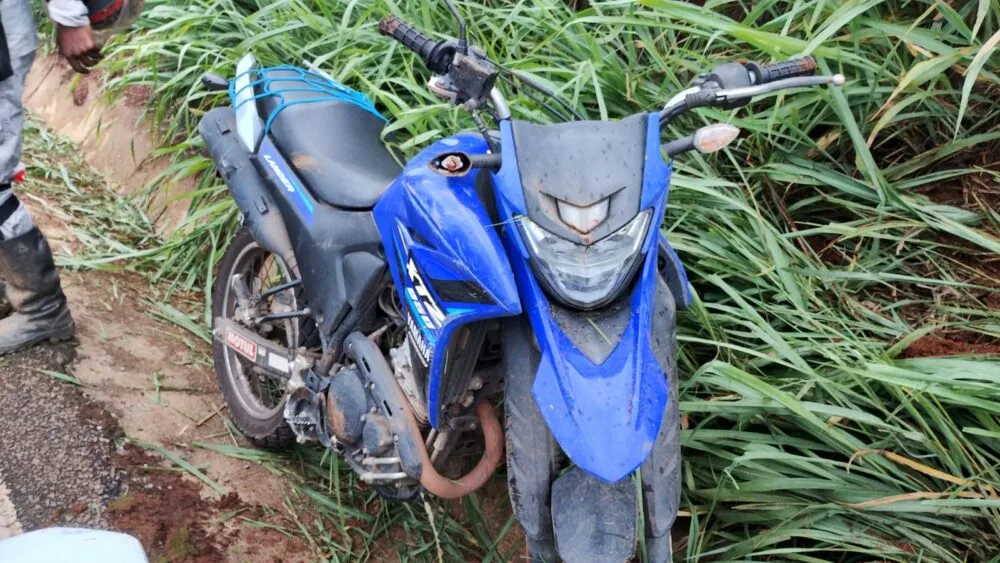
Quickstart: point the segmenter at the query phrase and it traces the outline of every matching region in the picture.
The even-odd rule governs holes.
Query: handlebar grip
[[[790,60],[753,69],[757,76],[754,84],[763,84],[788,78],[814,75],[817,68],[816,60],[810,56]]]
[[[424,61],[428,60],[437,43],[435,42],[394,15],[386,15],[379,23],[379,32],[383,35],[389,36],[398,41],[403,45],[418,54]]]

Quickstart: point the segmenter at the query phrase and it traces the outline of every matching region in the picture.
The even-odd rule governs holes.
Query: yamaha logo
[[[432,351],[413,319],[412,313],[407,319],[407,331],[411,339],[412,346],[416,350],[418,358],[425,367],[429,365],[432,357]]]

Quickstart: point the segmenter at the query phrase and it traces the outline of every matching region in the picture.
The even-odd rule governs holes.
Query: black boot
[[[6,295],[6,287],[4,282],[0,279],[0,319],[1,319],[7,316],[12,312],[12,308],[10,303]]]
[[[39,230],[34,226],[29,232],[9,240],[0,240],[0,268],[6,281],[6,293],[14,312],[0,322],[0,355],[16,351],[44,341],[55,342],[70,339],[75,334],[75,324],[70,314],[47,241]]]

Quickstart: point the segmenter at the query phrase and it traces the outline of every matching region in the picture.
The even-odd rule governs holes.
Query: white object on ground
[[[47,563],[69,561],[76,563],[149,563],[139,542],[131,536],[124,534],[99,530],[72,528],[45,528],[0,541],[0,560],[4,563]]]

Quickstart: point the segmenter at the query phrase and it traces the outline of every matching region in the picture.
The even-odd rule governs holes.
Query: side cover
[[[446,374],[447,356],[445,351],[454,330],[464,324],[486,319],[520,314],[521,310],[516,284],[504,248],[476,191],[474,174],[457,178],[444,177],[432,171],[428,165],[434,157],[442,153],[459,151],[479,155],[488,151],[485,141],[476,134],[462,134],[441,140],[426,149],[408,163],[400,177],[388,188],[374,208],[375,219],[401,302],[406,310],[408,333],[418,352],[418,357],[429,370],[427,394],[430,423],[437,427],[440,420],[442,379]]]
[[[540,347],[541,357],[532,389],[533,398],[559,445],[576,464],[605,482],[617,482],[635,470],[649,456],[659,431],[668,399],[667,366],[660,366],[654,349],[653,318],[656,309],[654,291],[656,285],[659,229],[655,227],[663,216],[670,171],[660,154],[659,127],[657,114],[649,114],[645,128],[636,132],[646,140],[637,144],[644,149],[641,193],[636,194],[638,211],[652,209],[654,220],[642,247],[644,257],[631,289],[618,301],[624,305],[621,313],[608,316],[610,324],[597,331],[606,343],[599,355],[582,343],[577,328],[605,322],[599,315],[567,310],[552,303],[539,284],[529,262],[529,254],[513,221],[519,216],[528,215],[530,206],[526,204],[516,159],[509,157],[518,151],[510,122],[501,124],[504,165],[496,175],[500,215],[505,224],[502,233],[523,304]],[[553,143],[547,151],[572,150]]]

